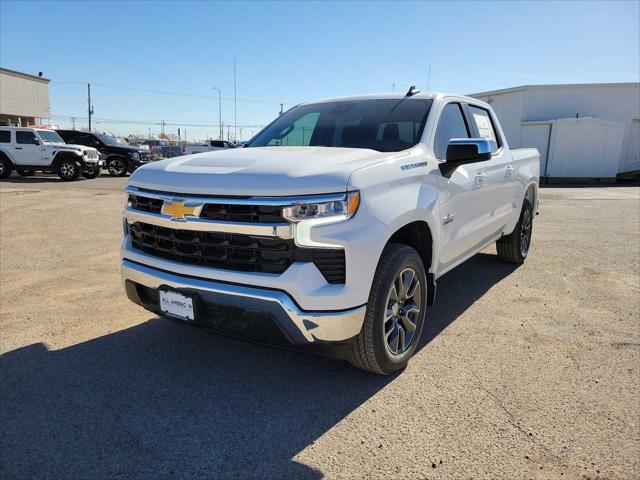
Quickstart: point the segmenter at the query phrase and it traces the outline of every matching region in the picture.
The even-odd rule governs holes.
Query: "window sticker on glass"
[[[478,113],[473,112],[474,121],[475,121],[480,137],[488,139],[496,143],[496,139],[491,122],[489,118],[486,114]]]

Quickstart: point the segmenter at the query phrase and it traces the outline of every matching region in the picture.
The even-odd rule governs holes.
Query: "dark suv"
[[[151,161],[151,156],[147,150],[118,143],[114,138],[106,134],[85,132],[70,130],[57,130],[57,132],[63,139],[67,143],[88,146],[95,148],[99,151],[101,157],[105,162],[106,167],[110,174],[116,176],[125,176],[128,172],[132,172],[138,167]]]

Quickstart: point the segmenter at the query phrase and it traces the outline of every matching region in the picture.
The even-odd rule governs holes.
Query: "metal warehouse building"
[[[640,83],[611,83],[605,84],[531,85],[478,93],[469,95],[490,104],[498,116],[510,147],[536,147],[541,153],[541,175],[550,181],[557,180],[612,179],[640,171]]]
[[[0,68],[0,125],[9,125],[24,126],[37,123],[40,119],[50,117],[49,89],[48,87],[50,80],[42,77],[3,68]]]

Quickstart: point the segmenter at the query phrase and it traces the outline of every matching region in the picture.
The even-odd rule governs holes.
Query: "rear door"
[[[33,131],[25,129],[26,130],[15,130],[15,142],[12,149],[12,156],[16,165],[43,165],[43,146]]]
[[[486,191],[487,211],[483,213],[489,215],[486,220],[487,235],[491,235],[502,231],[507,224],[513,219],[515,180],[513,159],[510,152],[504,146],[504,142],[500,137],[496,127],[496,121],[488,109],[468,103],[467,110],[474,137],[490,140],[493,144],[492,157],[489,161],[483,163],[483,167],[486,178]]]

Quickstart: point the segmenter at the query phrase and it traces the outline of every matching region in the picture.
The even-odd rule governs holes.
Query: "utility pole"
[[[280,110],[279,115],[282,116],[283,114],[283,103],[280,103]]]
[[[236,136],[237,138],[237,91],[236,70],[236,59],[234,56],[234,140]]]
[[[148,128],[148,139],[151,139],[151,128]]]
[[[395,83],[396,82],[392,83],[392,92],[395,92]]]
[[[91,87],[89,83],[88,86],[88,127],[90,132],[92,129],[92,116],[94,112],[93,109],[91,101]]]
[[[72,119],[73,130],[75,130],[76,126],[75,128],[75,117],[71,117]]]
[[[165,124],[164,120],[161,120],[161,134],[163,137],[165,133],[164,126],[165,128]]]
[[[430,87],[431,71],[431,64],[428,68],[428,78],[427,91],[430,91]]]
[[[219,101],[219,139],[223,141],[223,129],[222,122],[221,117],[222,119],[221,112],[221,92],[219,88],[220,87],[215,86],[214,89],[218,91]]]

